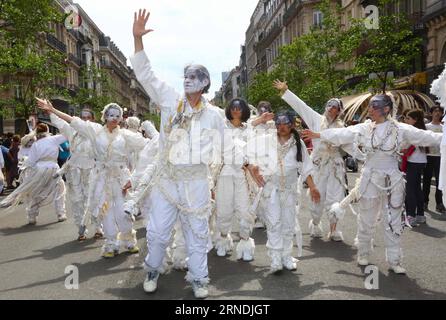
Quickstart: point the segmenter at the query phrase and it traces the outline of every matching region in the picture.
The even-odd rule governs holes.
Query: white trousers
[[[216,215],[217,231],[221,234],[226,235],[231,233],[233,217],[237,216],[240,226],[240,237],[247,240],[251,234],[254,222],[254,218],[249,213],[249,192],[246,179],[243,177],[229,176],[223,175],[218,178],[216,193],[216,197],[217,217]]]
[[[147,236],[148,254],[145,260],[146,269],[161,271],[163,260],[171,238],[172,230],[179,216],[187,249],[188,263],[188,281],[208,282],[208,267],[207,258],[209,234],[209,228],[208,221],[210,214],[210,209],[203,215],[198,216],[191,213],[180,212],[177,206],[169,201],[173,200],[178,204],[184,207],[192,209],[197,209],[205,207],[210,201],[210,195],[209,184],[206,179],[176,182],[168,179],[161,179],[160,182],[164,190],[168,192],[171,199],[167,199],[165,195],[160,191],[159,187],[155,186],[150,195],[152,201],[149,220],[147,228]]]
[[[281,192],[275,187],[272,191],[270,196],[262,199],[262,207],[264,208],[267,231],[267,243],[268,253],[270,257],[279,255],[283,258],[292,256],[293,242],[293,238],[296,231],[297,215],[296,208],[297,192],[290,190]]]
[[[331,206],[334,203],[342,201],[346,196],[344,187],[345,175],[345,168],[340,164],[333,165],[331,161],[328,164],[315,167],[313,178],[316,186],[320,193],[320,200],[318,204],[311,201],[310,210],[314,224],[319,224],[322,216]],[[334,223],[334,221],[330,221],[330,223]]]
[[[112,180],[109,187],[111,192],[106,198],[107,209],[103,221],[103,229],[106,240],[103,250],[107,252],[114,250],[118,250],[121,245],[127,248],[129,248],[136,245],[136,233],[133,229],[133,222],[130,216],[124,212],[124,198],[121,187],[118,181]]]

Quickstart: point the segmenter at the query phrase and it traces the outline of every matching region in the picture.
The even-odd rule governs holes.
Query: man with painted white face
[[[135,54],[130,59],[138,79],[153,100],[161,109],[161,122],[159,148],[159,160],[151,182],[153,189],[150,193],[152,203],[147,231],[148,254],[145,260],[145,268],[148,272],[143,288],[147,292],[155,292],[158,279],[174,225],[178,216],[182,224],[188,257],[188,273],[185,279],[191,283],[196,298],[206,298],[208,294],[208,266],[207,259],[209,232],[208,222],[211,212],[211,187],[208,179],[209,164],[212,159],[212,149],[220,144],[214,140],[223,137],[224,122],[220,112],[203,97],[210,87],[210,78],[208,70],[200,65],[189,65],[184,70],[184,96],[171,87],[157,78],[152,69],[151,64],[145,52],[142,37],[153,30],[145,28],[151,13],[141,10],[135,14],[133,32],[135,43]]]

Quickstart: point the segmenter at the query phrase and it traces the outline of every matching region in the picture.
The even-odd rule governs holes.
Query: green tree
[[[49,97],[54,94],[67,95],[66,90],[59,89],[51,85],[59,77],[65,77],[65,56],[59,52],[46,45],[46,32],[52,32],[49,28],[50,22],[56,23],[62,21],[62,16],[54,6],[54,0],[37,0],[33,1],[23,0],[0,0],[0,93],[16,89],[16,97],[0,99],[0,115],[12,110],[16,118],[27,117],[34,109],[35,102],[33,97],[38,96]],[[4,94],[0,96],[8,96]]]
[[[107,104],[114,102],[116,102],[115,85],[106,71],[97,68],[95,65],[88,66],[84,65],[80,71],[79,76],[81,87],[75,96],[71,99],[71,103],[83,107],[88,107],[95,112],[96,116],[100,118],[100,113]]]
[[[420,54],[422,39],[414,34],[412,24],[404,14],[389,13],[389,8],[397,1],[393,0],[379,0],[379,29],[366,29],[363,23],[356,23],[362,30],[362,45],[364,52],[357,57],[355,70],[357,74],[361,74],[368,77],[371,74],[376,75],[377,79],[366,80],[359,86],[364,87],[364,85],[371,87],[375,90],[379,89],[384,93],[392,84],[392,80],[388,76],[390,72],[397,72],[403,70],[415,60]]]

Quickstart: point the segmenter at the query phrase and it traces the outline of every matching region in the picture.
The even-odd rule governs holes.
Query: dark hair
[[[412,119],[416,120],[416,122],[413,126],[419,129],[426,130],[426,128],[424,120],[424,112],[420,110],[416,109],[412,110],[407,113],[407,116],[412,118]]]
[[[233,118],[231,114],[231,110],[234,105],[237,104],[242,108],[242,112],[241,121],[245,122],[249,119],[251,114],[250,109],[246,101],[242,99],[238,98],[234,98],[228,105],[225,110],[225,114],[227,119],[229,120],[233,120]]]
[[[19,135],[14,135],[12,139],[13,142],[19,142],[20,144],[21,139]]]
[[[302,162],[303,157],[302,154],[303,151],[302,150],[301,140],[300,136],[298,132],[295,128],[292,128],[291,133],[292,131],[293,136],[296,141],[296,149],[297,147],[296,159],[298,162]]]
[[[266,101],[260,101],[257,106],[257,110],[259,111],[262,107],[267,109],[271,111],[270,112],[272,111],[272,106],[270,102]]]
[[[81,110],[81,114],[83,112],[89,112],[91,115],[93,120],[95,120],[95,115],[93,111],[91,110],[93,109],[88,108],[84,108]]]
[[[444,110],[439,104],[437,104],[435,105],[430,108],[430,112],[431,114],[438,109],[439,110],[440,110],[443,114]]]
[[[45,123],[40,123],[38,124],[37,124],[36,128],[36,132],[37,134],[41,133],[45,133],[48,132],[49,128],[48,127]]]

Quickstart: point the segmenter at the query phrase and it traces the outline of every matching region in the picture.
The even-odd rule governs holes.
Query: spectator
[[[435,178],[435,182],[436,190],[435,194],[436,206],[436,211],[443,214],[446,213],[446,209],[443,203],[442,198],[442,192],[438,189],[439,177],[440,165],[440,161],[441,157],[439,148],[435,147],[430,147],[427,156],[427,164],[423,176],[424,209],[428,210],[429,197],[431,186],[431,181],[434,174]],[[441,122],[443,115],[443,108],[437,105],[432,107],[430,111],[432,116],[432,121],[426,125],[427,130],[430,130],[434,132],[442,132],[442,127]]]
[[[3,193],[4,185],[4,177],[3,173],[4,163],[3,153],[1,151],[0,153],[0,195],[4,194]]]
[[[427,161],[426,151],[424,147],[411,146],[412,152],[408,154],[406,180],[406,212],[408,216],[408,221],[411,226],[416,226],[420,223],[425,223],[426,219],[424,215],[424,198],[421,187],[421,176],[426,165]],[[426,127],[424,121],[424,113],[420,110],[412,110],[407,113],[405,119],[406,123],[419,129],[426,130]]]
[[[6,169],[6,173],[7,187],[9,189],[14,189],[13,183],[16,178],[18,178],[18,153],[20,149],[20,143],[21,141],[20,136],[16,135],[12,137],[12,140],[7,157],[8,157]]]

